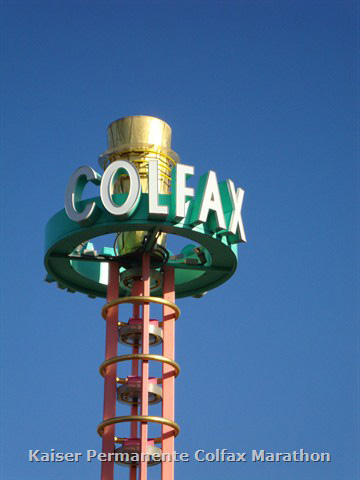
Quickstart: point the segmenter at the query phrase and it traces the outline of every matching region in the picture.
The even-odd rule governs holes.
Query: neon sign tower
[[[97,430],[102,439],[102,451],[105,459],[102,463],[101,480],[114,480],[114,463],[128,466],[130,480],[147,480],[147,468],[161,463],[161,480],[174,480],[174,441],[180,430],[176,422],[174,409],[175,379],[181,370],[175,359],[175,322],[181,313],[174,299],[189,296],[199,297],[226,281],[235,271],[237,263],[237,243],[246,241],[241,215],[244,191],[229,180],[218,183],[216,173],[211,171],[201,177],[196,192],[186,182],[194,173],[194,167],[180,163],[179,157],[171,148],[171,128],[162,120],[147,116],[133,116],[114,121],[108,128],[108,149],[99,158],[102,175],[89,166],[79,167],[70,178],[65,195],[65,207],[50,219],[46,228],[45,266],[48,272],[47,280],[70,292],[78,291],[92,297],[105,297],[107,301],[101,311],[106,323],[105,359],[99,369],[104,379],[104,401],[103,418]],[[178,254],[171,253],[167,244],[170,235],[181,236],[191,241]],[[113,233],[113,244],[96,252],[90,239]],[[100,196],[85,200],[80,197],[87,181],[99,186]],[[123,304],[130,304],[132,311],[130,317],[124,318],[120,311]],[[161,318],[154,318],[151,311],[155,304],[162,306]],[[117,404],[127,405],[127,414],[117,415]],[[161,373],[153,375],[151,370],[155,364],[161,364]],[[152,415],[155,404],[161,404],[161,415]],[[150,436],[152,426],[157,426],[159,434]],[[126,429],[126,424],[130,425],[126,434],[119,434],[118,429]],[[121,471],[119,479],[128,476]],[[152,353],[157,346],[161,353]]]

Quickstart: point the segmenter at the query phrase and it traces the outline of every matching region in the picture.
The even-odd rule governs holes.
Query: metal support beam
[[[132,296],[137,296],[142,294],[143,290],[142,280],[136,280],[132,288],[131,292]],[[137,422],[131,422],[130,433],[130,438],[138,438],[138,426]],[[132,376],[139,376],[139,369],[138,360],[132,360]],[[137,469],[136,465],[130,466],[129,480],[136,480],[137,476]],[[140,318],[140,305],[135,303],[133,306],[133,318]],[[138,415],[138,405],[132,405],[131,410],[131,415]],[[134,345],[132,349],[132,353],[135,354],[139,353],[139,345]]]
[[[162,370],[163,401],[162,406],[162,417],[170,420],[174,420],[174,405],[175,383],[175,378],[172,372],[174,368],[164,363]],[[175,317],[173,309],[163,305],[163,356],[173,360],[175,359]],[[165,267],[164,275],[163,298],[169,301],[175,303],[174,275],[174,268],[170,267]],[[174,440],[173,429],[163,424],[162,429],[162,452],[173,454],[174,450]],[[174,480],[174,461],[162,462],[161,470],[161,480]]]
[[[141,396],[141,415],[148,415],[148,395],[149,373],[149,365],[148,360],[142,360]],[[142,354],[149,354],[149,331],[150,309],[149,303],[143,303],[142,322]],[[150,254],[144,252],[143,257],[142,269],[143,291],[143,296],[150,296]],[[148,436],[148,422],[141,422],[140,429],[140,448],[141,454],[147,454]],[[147,463],[146,457],[140,461],[140,480],[147,480]]]
[[[116,364],[112,364],[106,368],[104,383],[104,402],[103,419],[105,420],[116,416]],[[116,305],[108,309],[106,321],[106,337],[105,358],[108,359],[117,355],[118,329],[118,306]],[[109,276],[107,294],[107,301],[109,302],[117,298],[119,293],[119,264],[112,261],[109,265]],[[114,452],[114,445],[115,425],[108,425],[104,430],[102,444],[102,452],[107,454]],[[101,471],[101,480],[113,480],[114,476],[114,460],[102,462]]]

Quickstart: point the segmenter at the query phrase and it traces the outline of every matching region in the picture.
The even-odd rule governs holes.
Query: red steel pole
[[[148,415],[148,395],[149,373],[149,364],[147,360],[142,360],[141,391],[141,415]],[[149,303],[143,303],[142,330],[142,354],[149,354],[149,330],[150,308]],[[143,287],[143,296],[150,296],[150,255],[144,252],[143,257],[142,269]],[[140,450],[141,454],[147,454],[148,434],[148,422],[141,422],[140,431]],[[147,461],[146,456],[140,461],[140,480],[147,480]]]
[[[116,363],[106,367],[104,383],[104,402],[103,419],[105,420],[116,416],[116,380],[117,372]],[[108,359],[117,355],[118,331],[118,305],[111,307],[108,311],[106,321],[106,337],[105,358]],[[107,303],[117,298],[119,294],[119,264],[116,262],[109,262],[109,276],[107,292]],[[104,428],[102,443],[102,452],[107,454],[114,452],[114,445],[115,425],[110,425]],[[101,473],[101,480],[114,480],[114,462],[112,457],[110,461],[102,462]]]
[[[163,390],[162,417],[174,421],[175,418],[174,411],[175,378],[173,374],[173,369],[170,365],[163,363],[162,376],[163,380],[162,385]],[[173,360],[175,359],[175,316],[173,311],[170,307],[163,305],[163,356]],[[174,272],[174,267],[165,267],[163,294],[165,300],[175,303]],[[174,450],[174,441],[173,428],[163,425],[162,428],[162,453],[168,453],[173,454]],[[174,480],[174,461],[163,461],[161,465],[161,480]]]
[[[143,290],[142,280],[135,280],[131,293],[132,296],[138,296],[142,294]],[[131,422],[130,433],[130,438],[138,438],[138,433],[137,422]],[[138,360],[132,360],[132,376],[139,376]],[[130,467],[129,478],[131,480],[136,480],[137,476],[137,468],[135,464]],[[139,318],[140,314],[140,304],[133,304],[133,318]],[[132,405],[131,410],[131,415],[138,415],[138,405]],[[139,348],[136,344],[133,347],[132,353],[135,354],[139,353]]]

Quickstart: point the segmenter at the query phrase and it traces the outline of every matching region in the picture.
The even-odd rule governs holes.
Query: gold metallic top
[[[171,148],[171,127],[164,121],[155,117],[141,115],[133,116],[124,117],[111,123],[108,127],[107,131],[108,141],[108,148],[99,158],[99,163],[101,167],[105,169],[111,162],[120,159],[126,159],[133,163],[142,163],[147,162],[147,158],[157,158],[160,163],[160,169],[166,170],[160,175],[167,175],[169,179],[169,172],[179,161],[179,157]]]
[[[107,129],[108,141],[109,150],[110,149],[124,145],[137,144],[150,144],[157,146],[168,148],[171,148],[171,127],[165,122],[155,117],[138,115],[140,116],[132,116],[124,117],[111,123]]]
[[[159,194],[169,194],[171,190],[171,171],[179,161],[179,157],[171,148],[171,128],[167,123],[155,117],[139,115],[122,118],[111,123],[107,129],[108,141],[108,148],[99,158],[99,164],[104,170],[113,162],[120,160],[125,160],[133,164],[136,168],[140,177],[142,192],[148,193],[148,182],[149,160],[154,159],[158,161]],[[116,250],[120,256],[141,250],[147,231],[132,231],[119,234],[116,241]],[[127,174],[121,174],[113,184],[113,193],[125,193],[129,191],[129,178]],[[156,242],[165,248],[166,233],[161,233]]]

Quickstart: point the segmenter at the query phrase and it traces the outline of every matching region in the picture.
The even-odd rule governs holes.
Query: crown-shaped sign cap
[[[124,117],[111,123],[107,129],[109,150],[123,145],[134,145],[145,144],[163,147],[167,148],[171,148],[171,127],[164,121],[155,117],[138,115],[140,116],[132,116]]]

